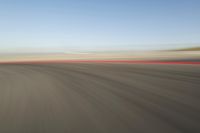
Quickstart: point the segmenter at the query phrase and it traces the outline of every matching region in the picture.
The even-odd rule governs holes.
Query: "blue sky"
[[[0,0],[0,51],[17,51],[21,50],[34,51],[57,51],[84,50],[118,49],[131,49],[142,50],[163,49],[183,47],[200,46],[200,0]]]

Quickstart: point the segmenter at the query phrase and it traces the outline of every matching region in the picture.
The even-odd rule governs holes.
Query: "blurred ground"
[[[200,51],[154,51],[148,52],[146,51],[144,52],[123,51],[121,52],[96,52],[80,53],[60,54],[17,54],[7,55],[9,54],[0,55],[0,62],[20,61],[35,61],[42,60],[40,61],[47,60],[45,61],[52,60],[198,60],[199,62],[200,56]]]
[[[97,64],[93,63],[87,64],[74,64],[70,63],[64,64],[20,64],[0,64],[0,133],[200,133],[200,103],[200,67],[197,65],[164,65],[120,64]]]

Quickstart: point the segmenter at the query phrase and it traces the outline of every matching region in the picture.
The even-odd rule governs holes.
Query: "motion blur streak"
[[[0,133],[200,133],[200,128],[200,69],[199,65],[158,65],[126,64],[83,63],[79,64],[68,63],[68,64],[2,64],[0,66]]]
[[[123,63],[140,64],[168,64],[173,65],[173,64],[177,65],[178,64],[182,64],[187,65],[185,64],[192,65],[200,65],[200,61],[196,60],[198,61],[183,61],[179,60],[175,61],[177,60],[168,61],[160,60],[161,61],[157,60],[153,61],[153,60],[148,61],[146,60],[36,60],[30,61],[26,60],[24,61],[6,61],[0,62],[0,64],[52,64],[69,63]]]

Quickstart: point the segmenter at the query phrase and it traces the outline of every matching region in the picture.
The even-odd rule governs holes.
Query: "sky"
[[[44,52],[61,52],[70,51],[93,50],[122,50],[126,49],[135,50],[143,50],[166,49],[188,47],[200,46],[200,0],[0,0],[0,52],[17,52],[21,51]]]

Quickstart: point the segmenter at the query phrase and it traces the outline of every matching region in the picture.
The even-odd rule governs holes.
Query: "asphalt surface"
[[[91,64],[71,64],[66,64],[6,64],[0,64],[0,133],[200,133],[200,65],[163,65],[121,64]]]

